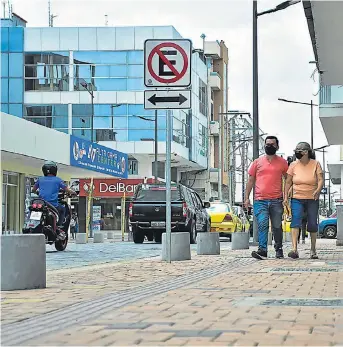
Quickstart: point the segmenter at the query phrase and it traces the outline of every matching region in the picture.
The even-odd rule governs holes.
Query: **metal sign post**
[[[172,114],[170,110],[175,109],[190,109],[192,96],[191,89],[191,78],[192,72],[191,68],[192,54],[192,41],[185,39],[162,40],[158,39],[147,39],[144,44],[145,63],[144,66],[144,83],[146,87],[151,89],[146,90],[144,94],[144,109],[150,110],[166,109],[166,156],[165,169],[166,191],[166,258],[167,262],[171,263],[171,221],[171,153],[172,131]]]
[[[172,123],[172,117],[171,112],[167,110],[167,120],[166,138],[167,136],[166,143],[166,163],[165,167],[166,187],[166,236],[167,262],[171,263],[171,145]]]

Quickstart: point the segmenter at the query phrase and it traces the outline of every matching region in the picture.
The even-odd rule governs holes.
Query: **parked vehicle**
[[[242,231],[242,222],[235,213],[233,209],[229,203],[223,202],[212,202],[207,210],[207,211],[211,218],[211,232],[219,232],[220,236],[227,237],[231,240],[231,233]]]
[[[250,222],[244,210],[241,206],[235,205],[234,207],[233,205],[233,210],[236,216],[241,220],[242,226],[242,231],[249,231],[250,229]]]
[[[137,187],[133,198],[129,206],[129,223],[132,229],[134,243],[143,243],[146,236],[149,241],[154,238],[155,242],[160,243],[162,239],[162,234],[166,229],[166,188],[165,184],[140,184]],[[189,232],[190,236],[190,241],[193,245],[196,241],[197,232],[206,232],[210,230],[210,218],[206,210],[210,203],[203,202],[197,193],[193,190],[180,184],[173,184],[171,188],[171,224],[172,232]]]
[[[67,196],[67,192],[61,191],[58,197],[58,201],[60,205],[64,205],[65,209],[65,217],[62,228],[58,228],[57,226],[59,214],[56,208],[44,200],[38,197],[32,199],[31,204],[29,208],[30,212],[29,220],[25,224],[23,230],[23,234],[44,234],[45,236],[46,244],[55,244],[56,250],[63,251],[66,249],[68,242],[68,233],[71,217],[71,207],[64,201]]]
[[[332,239],[336,238],[337,234],[337,215],[335,211],[329,218],[324,219],[319,223],[318,230],[319,236],[325,238]]]

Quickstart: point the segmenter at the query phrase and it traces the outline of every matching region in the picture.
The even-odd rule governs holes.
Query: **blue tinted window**
[[[53,124],[52,127],[55,128],[68,128],[68,116],[58,116],[53,118],[52,123]]]
[[[158,141],[166,141],[166,130],[158,130]]]
[[[139,91],[144,90],[144,87],[143,78],[129,78],[127,81],[127,90],[130,91]]]
[[[1,51],[4,52],[8,52],[9,48],[9,38],[8,29],[10,28],[2,27],[1,28]]]
[[[18,79],[12,78],[14,79],[9,79],[9,102],[12,103],[22,103],[23,101],[23,79],[18,78]]]
[[[72,134],[82,139],[86,139],[90,141],[91,139],[91,130],[75,129],[73,129]]]
[[[1,78],[1,102],[6,103],[8,103],[8,87],[9,89],[8,83],[9,83],[7,78]]]
[[[93,67],[94,71],[94,77],[109,77],[110,73],[110,70],[109,65],[98,65]]]
[[[68,134],[68,129],[64,129],[54,128],[56,130],[60,132],[62,132]]]
[[[127,52],[118,51],[114,52],[100,51],[81,51],[77,52],[74,52],[74,63],[77,64],[81,63],[100,64],[126,64],[127,60]]]
[[[120,142],[128,141],[128,139],[127,130],[122,130],[114,129],[115,134],[116,132],[115,137],[116,141],[122,141]]]
[[[144,75],[144,69],[143,65],[128,65],[128,77],[143,77]]]
[[[22,104],[9,104],[9,111],[8,113],[15,116],[23,118],[23,108]]]
[[[6,53],[1,53],[1,77],[8,77],[8,54]]]
[[[110,68],[110,77],[126,77],[127,75],[127,66],[125,65],[111,65]]]
[[[25,55],[25,64],[34,64],[34,65],[39,63],[44,64],[69,64],[69,52],[26,52]]]
[[[127,115],[127,106],[126,104],[122,104],[122,105],[115,107],[112,108],[114,109],[110,111],[116,116],[120,116]]]
[[[10,53],[9,56],[9,77],[23,77],[23,54],[21,53]]]
[[[110,117],[94,117],[94,124],[93,124],[95,129],[108,129],[112,128],[112,120],[114,124],[114,119],[113,119]]]
[[[130,116],[128,117],[129,121],[129,129],[154,129],[155,122],[154,121],[150,121],[143,119],[140,118],[136,116]],[[151,118],[152,120],[155,118]]]
[[[154,119],[154,111],[152,110],[146,110],[144,109],[144,105],[140,104],[131,104],[133,105],[128,105],[128,114],[131,115],[138,115],[153,119]]]
[[[96,79],[94,80],[96,88],[96,90],[101,91],[123,91],[127,90],[127,80],[124,78],[115,78],[111,79]]]
[[[129,130],[129,141],[142,141],[150,139],[153,140],[154,138],[154,129],[150,129],[152,130]]]
[[[91,117],[89,116],[73,116],[72,119],[72,127],[75,128],[90,128],[91,126]]]
[[[92,77],[92,74],[91,65],[78,65],[74,66],[74,77],[85,78],[87,79]]]
[[[127,121],[127,116],[115,116],[113,120],[113,129],[126,129],[128,128]],[[112,122],[111,124],[111,129],[112,127]]]
[[[24,34],[24,29],[21,27],[11,27],[13,28],[9,28],[9,51],[14,52],[23,52]]]
[[[8,113],[8,104],[1,104],[1,112]]]
[[[143,64],[144,62],[144,55],[143,51],[128,51],[128,63],[131,64]]]

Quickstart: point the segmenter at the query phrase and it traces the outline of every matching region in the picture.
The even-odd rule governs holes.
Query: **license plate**
[[[151,222],[151,227],[158,227],[156,228],[161,227],[165,227],[165,222]]]
[[[32,213],[31,211],[30,219],[33,220],[38,220],[40,221],[42,214],[42,212],[38,212],[34,211]]]

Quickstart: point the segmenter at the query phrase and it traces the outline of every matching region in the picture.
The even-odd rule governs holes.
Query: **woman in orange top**
[[[287,172],[287,176],[284,193],[284,203],[288,205],[288,192],[293,184],[293,196],[291,200],[291,211],[292,217],[291,226],[293,250],[289,252],[288,256],[294,259],[299,258],[297,247],[299,229],[302,225],[302,221],[305,211],[307,214],[307,230],[311,236],[311,259],[318,259],[316,251],[316,242],[318,227],[318,222],[319,198],[324,182],[322,169],[320,163],[316,161],[314,152],[309,144],[305,142],[301,142],[296,146],[295,155],[298,160],[291,164]]]

